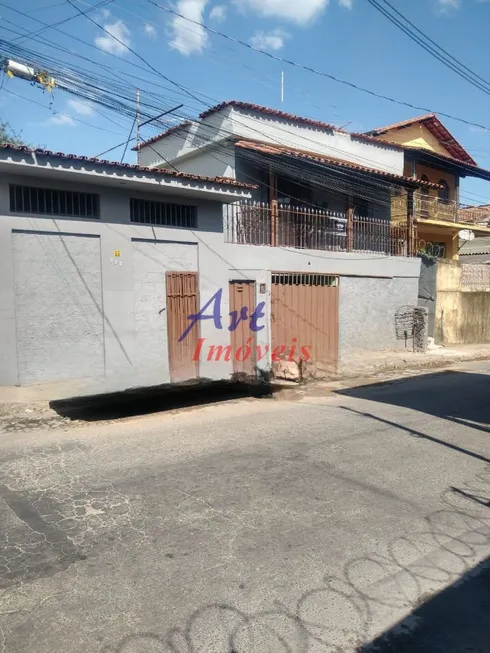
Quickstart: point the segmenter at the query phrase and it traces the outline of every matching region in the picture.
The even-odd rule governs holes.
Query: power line
[[[113,110],[120,112],[122,107],[119,103],[116,107],[112,104],[108,105],[106,101],[102,101],[102,104]],[[376,169],[377,166],[377,162],[372,160],[367,157],[363,157],[359,156],[358,158],[373,164]],[[79,92],[71,86],[65,84],[64,88],[70,92],[76,94]],[[101,103],[101,99],[98,94],[97,96],[92,95],[88,98],[98,103]],[[131,96],[130,114],[132,118],[133,115],[133,98]],[[92,80],[89,86],[90,89],[98,88],[95,85],[95,80]],[[254,129],[254,130],[259,136],[263,137],[264,135],[262,131]],[[288,129],[278,128],[285,133],[290,135],[291,133]],[[284,139],[275,139],[280,145],[284,144]],[[343,154],[343,151],[336,148],[330,148],[333,150]],[[397,167],[393,167],[393,170],[396,174],[400,173]],[[111,90],[111,99],[112,101],[115,91]],[[124,111],[127,116],[128,109],[125,104]],[[306,136],[305,139],[315,142],[313,139],[308,139]],[[203,125],[208,129],[211,129],[210,126]],[[234,134],[229,132],[230,136]]]
[[[232,63],[235,69],[237,65],[255,74],[247,76],[251,78],[265,86],[274,90],[279,90],[277,79],[269,75],[265,76],[276,84],[270,84],[259,77],[264,74],[240,60],[236,61],[229,56],[212,48],[207,49],[216,54],[221,58],[225,57]],[[300,94],[299,99],[301,102],[312,106],[319,110],[323,110],[325,106],[332,107],[334,110],[340,108],[336,105],[323,102],[321,108],[319,105],[304,99],[304,95],[316,99],[312,93],[288,84],[288,88],[295,90]],[[146,18],[116,3],[114,7],[130,15],[135,17],[144,23],[149,23],[155,26],[160,27],[156,22]],[[210,62],[225,68],[227,64],[207,57]],[[198,34],[198,31],[184,25],[181,27],[194,34]],[[227,50],[233,54],[237,54],[237,50],[225,45],[224,46]],[[340,114],[333,113],[338,119],[345,120]],[[88,5],[85,0],[78,0],[81,4]],[[139,7],[143,7],[142,3],[137,3]]]
[[[466,81],[485,93],[490,96],[490,84],[450,54],[418,28],[407,18],[386,0],[379,0],[385,4],[402,19],[400,20],[387,9],[381,6],[377,0],[367,0],[369,4],[383,15],[394,25],[402,31],[413,41],[419,45],[427,52]]]
[[[51,42],[43,37],[31,37],[35,40],[56,50],[91,63],[99,69],[102,68],[110,72],[117,80],[121,80],[121,74],[137,79],[139,86],[142,80],[155,86],[156,82],[142,79],[140,75],[137,76],[117,68],[112,68],[102,63],[89,58],[73,50],[69,50],[56,43]],[[53,27],[55,31],[76,41],[90,48],[101,52],[110,57],[115,58],[121,61],[126,65],[131,66],[143,71],[156,74],[161,78],[162,74],[148,69],[148,66],[142,66],[134,62],[125,59],[112,52],[107,52],[98,46],[56,27]],[[28,14],[8,5],[0,1],[0,5],[5,7],[23,16],[28,17]],[[37,18],[31,18],[42,25],[52,27],[51,25]],[[16,24],[9,20],[4,18],[5,21],[24,30],[26,29]],[[0,25],[0,28],[22,35],[25,35]],[[198,99],[198,104],[207,106],[205,102]],[[161,88],[169,89],[160,85]]]
[[[53,115],[59,115],[76,121],[95,129],[113,134],[121,135],[120,132],[116,132],[90,123],[80,118],[76,117],[51,109],[45,105],[40,102],[31,99],[14,92],[8,89],[4,88],[2,90],[14,96],[47,109],[53,113]]]
[[[381,94],[371,90],[312,67],[287,59],[275,54],[268,52],[206,25],[202,22],[196,21],[166,6],[160,5],[152,0],[145,0],[160,9],[197,25],[218,36],[239,44],[248,49],[257,52],[277,61],[331,80],[354,89],[365,93],[377,98],[381,99],[427,113],[437,113],[442,116],[471,126],[475,126],[490,132],[490,127],[440,111],[417,105]]]
[[[19,41],[19,39],[25,40],[26,38],[33,37],[42,33],[49,29],[57,27],[70,21],[80,16],[78,13],[68,17],[50,25],[46,25],[38,30],[35,30],[24,35],[16,38],[15,41]],[[101,7],[108,4],[110,4],[115,0],[102,0],[98,4],[91,6],[83,12],[85,14],[90,11],[92,11]],[[38,20],[30,17],[26,14],[24,14],[33,20]]]
[[[65,83],[64,89],[71,93],[74,93],[74,90],[71,85]],[[96,77],[91,82],[90,89],[97,88]],[[366,157],[359,157],[361,158],[369,163],[374,163],[376,168],[377,162],[373,161]],[[254,130],[259,136],[263,137],[265,135],[260,130],[254,129]],[[131,99],[131,106],[130,115],[133,116],[133,110],[132,97]],[[89,96],[89,99],[93,99],[100,103],[100,99]],[[289,134],[291,133],[287,129],[279,128],[284,132]],[[201,101],[201,103],[208,107],[211,105]],[[309,140],[313,143],[316,142],[312,139],[304,138],[307,140]],[[396,173],[399,170],[394,167],[393,169]],[[280,140],[276,140],[279,144],[283,144]],[[338,152],[342,153],[342,151],[337,149]],[[113,91],[111,95],[115,95]],[[35,61],[31,59],[32,63]],[[114,106],[108,108],[115,108]],[[335,150],[337,148],[331,148]],[[214,98],[209,98],[212,100]]]
[[[258,130],[255,130],[257,133],[263,136],[263,133]],[[157,155],[165,160],[160,153],[157,152]],[[369,161],[370,160],[365,157],[360,157],[362,158]],[[291,133],[287,131],[289,130],[282,130],[285,131],[287,133]],[[98,99],[97,97],[97,101],[101,101]],[[200,102],[203,102],[199,100],[197,100]],[[114,107],[110,107],[113,108],[114,110]],[[157,151],[155,150],[154,150],[155,152]],[[85,123],[88,124],[90,123]],[[92,126],[94,125],[89,125]],[[145,61],[144,59],[143,61]],[[69,88],[68,90],[70,90]],[[107,129],[106,131],[108,131]],[[152,149],[154,149],[153,147]],[[169,165],[171,165],[170,163]]]
[[[87,19],[125,48],[135,56],[154,72],[170,83],[184,92],[196,101],[201,101],[197,97],[183,86],[165,75],[158,70],[136,51],[126,43],[117,37],[85,13],[74,4],[73,0],[67,0],[68,3]]]

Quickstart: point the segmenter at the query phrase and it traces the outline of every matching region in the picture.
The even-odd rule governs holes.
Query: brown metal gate
[[[169,360],[171,382],[176,383],[199,377],[199,362],[193,360],[199,334],[199,323],[196,324],[183,340],[179,343],[179,339],[189,325],[188,315],[198,314],[198,276],[196,272],[166,272],[166,291],[167,325]]]
[[[336,371],[338,362],[339,334],[338,320],[339,303],[338,277],[320,274],[282,273],[273,273],[271,293],[271,332],[272,352],[281,351],[283,360],[290,363],[298,363],[307,351],[310,360],[303,362],[308,374],[314,376],[326,372]],[[279,376],[285,363],[274,361],[277,355],[273,359],[273,367]]]
[[[242,307],[247,307],[247,319],[242,320],[237,327],[231,333],[231,342],[233,362],[233,372],[237,375],[242,375],[251,376],[255,374],[256,355],[255,334],[250,328],[250,317],[255,309],[255,283],[252,281],[231,281],[229,285],[230,314],[236,311],[239,317]],[[248,352],[248,346],[250,349],[250,355],[243,361],[244,353]],[[237,354],[241,360],[237,360]]]

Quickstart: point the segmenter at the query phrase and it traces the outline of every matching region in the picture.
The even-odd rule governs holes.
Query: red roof
[[[451,134],[439,119],[435,113],[427,114],[389,125],[369,131],[366,135],[375,137],[397,129],[401,129],[416,124],[423,124],[435,137],[453,158],[473,165],[477,165],[473,158]]]
[[[307,118],[251,103],[234,100],[223,102],[206,110],[199,115],[199,119],[203,119],[228,107],[232,107],[260,113],[267,115],[284,119],[289,121],[329,130],[345,133],[347,133],[331,124],[325,122]]]
[[[167,176],[184,179],[210,183],[215,183],[226,186],[231,186],[246,189],[256,189],[256,185],[239,182],[234,179],[225,177],[210,177],[160,168],[153,168],[125,163],[116,162],[90,157],[51,151],[46,149],[34,148],[6,143],[0,143],[0,149],[8,149],[38,156],[55,157],[63,160],[67,160],[90,163],[96,165],[115,168],[115,169],[149,173],[156,176]]]
[[[234,100],[230,100],[216,105],[203,112],[199,116],[200,121],[230,106],[256,112],[309,126],[338,132],[339,133],[348,134],[350,133],[329,123],[312,119],[251,103]],[[175,133],[181,129],[191,125],[193,121],[185,121],[141,143],[138,147],[134,147],[133,150],[138,150],[159,140],[167,137]],[[349,134],[361,139],[380,142],[380,140],[366,134]],[[384,147],[393,147],[403,149],[400,144],[383,141]]]
[[[300,150],[278,145],[251,141],[237,141],[234,146],[244,149],[248,149],[267,154],[278,155],[284,155],[302,159],[306,159],[350,169],[355,171],[378,175],[398,182],[402,181],[414,185],[437,189],[442,187],[438,184],[383,171],[332,157],[321,155],[307,151]]]
[[[136,151],[140,149],[145,146],[149,145],[178,131],[181,129],[192,125],[192,122],[187,120],[164,131],[156,135],[145,141],[143,141],[138,145],[133,147],[132,150]]]

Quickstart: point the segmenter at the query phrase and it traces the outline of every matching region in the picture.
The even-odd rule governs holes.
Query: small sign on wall
[[[113,249],[113,255],[110,259],[110,263],[121,267],[123,266],[123,263],[121,259],[121,250],[117,249]]]

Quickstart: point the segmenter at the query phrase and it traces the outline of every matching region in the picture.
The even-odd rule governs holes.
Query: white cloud
[[[291,21],[300,24],[306,24],[313,21],[328,5],[329,0],[236,0],[240,7],[246,6],[261,16],[279,18]]]
[[[445,11],[452,9],[457,8],[460,6],[460,0],[437,0],[437,4],[440,10]]]
[[[339,5],[348,9],[352,9],[353,4],[353,0],[339,0]]]
[[[285,40],[289,35],[279,28],[266,32],[258,31],[251,37],[250,41],[251,45],[261,50],[276,51],[280,50],[284,46]]]
[[[48,124],[60,126],[73,126],[76,124],[74,119],[67,115],[58,113],[55,113],[47,122]]]
[[[126,25],[122,20],[117,20],[113,23],[106,24],[102,27],[110,34],[105,33],[95,38],[95,45],[105,51],[114,54],[123,54],[127,52],[127,48],[122,44],[129,45],[130,43],[130,31]]]
[[[103,18],[106,19],[110,16],[110,12],[109,10],[104,8],[105,9],[101,9],[100,12]]]
[[[69,99],[67,103],[70,108],[80,115],[88,116],[93,114],[94,110],[91,104],[75,99]]]
[[[157,32],[155,27],[152,25],[148,23],[146,23],[144,27],[144,30],[147,35],[153,38],[156,37]]]
[[[171,23],[171,32],[172,38],[169,44],[171,48],[175,49],[185,55],[189,55],[193,53],[201,54],[206,46],[208,39],[207,33],[203,27],[190,22],[179,16],[173,16]],[[208,0],[178,0],[175,10],[179,13],[188,18],[201,23],[203,18],[203,13]]]
[[[211,10],[209,16],[210,19],[218,22],[222,22],[225,20],[226,16],[226,7],[223,5],[215,5]]]

